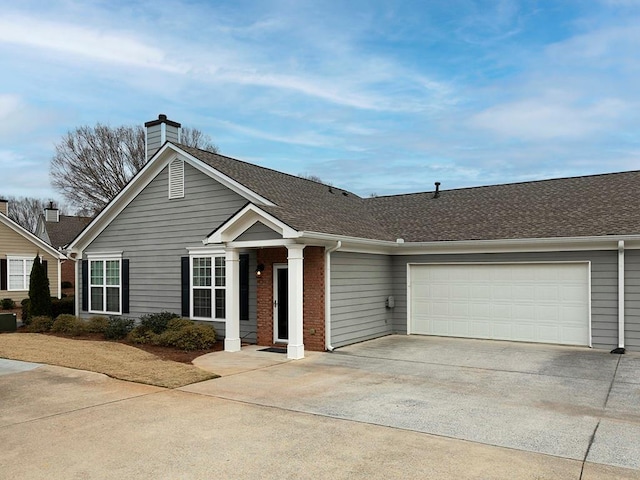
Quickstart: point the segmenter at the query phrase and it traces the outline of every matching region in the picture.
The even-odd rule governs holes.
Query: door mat
[[[268,347],[270,348],[266,348],[258,350],[258,351],[262,352],[266,352],[277,353],[286,354],[288,349],[284,348]]]

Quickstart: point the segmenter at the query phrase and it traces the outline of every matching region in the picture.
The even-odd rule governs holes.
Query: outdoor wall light
[[[259,264],[256,269],[255,271],[256,277],[261,277],[262,273],[263,272],[265,268],[264,264]]]

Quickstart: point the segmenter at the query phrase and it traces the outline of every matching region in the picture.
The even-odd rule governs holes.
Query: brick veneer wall
[[[75,276],[75,262],[71,260],[64,260],[61,264],[61,282],[69,281],[73,286],[76,283]]]
[[[306,246],[303,252],[304,258],[303,268],[304,272],[303,291],[303,340],[306,350],[323,351],[325,347],[324,331],[325,313],[325,286],[324,247]],[[257,279],[257,345],[273,345],[273,263],[287,264],[287,248],[266,248],[257,250],[257,264],[264,264],[265,268],[260,278]]]

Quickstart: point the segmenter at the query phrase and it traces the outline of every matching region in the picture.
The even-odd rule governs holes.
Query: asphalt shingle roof
[[[63,247],[70,243],[91,221],[92,217],[73,216],[59,215],[59,222],[45,222],[45,227],[50,240],[51,245],[57,248]]]
[[[407,242],[569,237],[640,234],[640,171],[636,171],[450,190],[442,189],[438,198],[434,198],[434,192],[367,198],[362,198],[348,191],[205,151],[178,145],[185,151],[278,205],[263,209],[296,230],[393,241],[401,237]]]

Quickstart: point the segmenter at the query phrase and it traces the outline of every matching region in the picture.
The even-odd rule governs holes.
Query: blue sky
[[[164,113],[174,120],[209,133],[223,154],[294,174],[308,173],[364,196],[432,190],[434,181],[441,181],[442,189],[639,169],[640,165],[640,6],[639,0],[545,1],[304,1],[300,0],[220,1],[39,1],[3,2],[0,20],[0,195],[58,196],[49,184],[48,168],[55,144],[69,129],[98,122],[114,125],[141,124]]]

